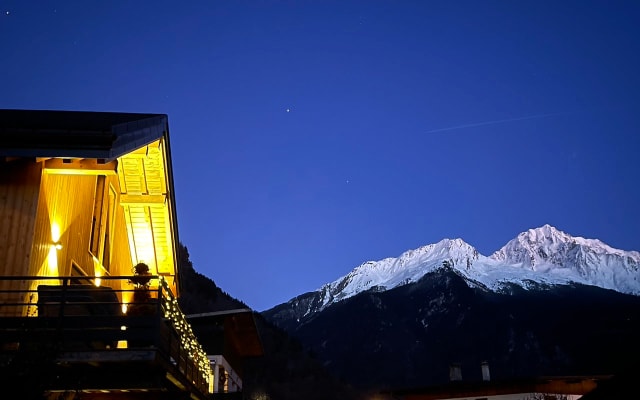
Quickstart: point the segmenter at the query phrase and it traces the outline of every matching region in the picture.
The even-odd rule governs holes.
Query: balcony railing
[[[55,357],[56,363],[106,365],[110,362],[117,362],[121,365],[147,358],[156,368],[159,364],[162,374],[183,390],[199,392],[195,397],[206,398],[210,392],[211,369],[209,361],[181,310],[167,283],[162,277],[149,276],[150,282],[148,286],[134,285],[136,276],[102,277],[33,277],[15,276],[11,277],[0,277],[0,346],[1,364],[8,365],[8,360],[20,354],[40,351],[44,348]]]

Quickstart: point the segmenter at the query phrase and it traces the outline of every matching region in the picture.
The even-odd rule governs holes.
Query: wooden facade
[[[135,264],[142,262],[150,265],[152,273],[162,276],[169,281],[176,296],[179,290],[175,265],[177,237],[166,116],[141,114],[50,112],[0,110],[3,124],[0,139],[0,180],[0,233],[9,240],[0,243],[0,274],[5,275],[51,276],[82,274],[90,276],[130,275]],[[84,137],[85,147],[70,144],[67,148],[58,144]],[[96,116],[99,126],[91,121],[79,126],[72,119],[86,120]],[[117,142],[123,153],[112,151]],[[91,136],[98,136],[95,142],[91,142]],[[98,126],[101,134],[94,134]],[[112,140],[105,144],[105,136]],[[154,130],[148,124],[156,124]]]
[[[0,276],[28,274],[30,268],[31,260],[34,256],[32,252],[33,235],[36,223],[36,217],[38,206],[38,196],[40,188],[41,166],[25,161],[17,161],[0,170],[0,223],[0,250]],[[22,310],[0,308],[0,316],[12,315],[18,312],[22,314]],[[16,283],[3,280],[0,284],[0,290],[8,290]],[[5,301],[17,301],[16,294],[4,293]]]
[[[29,366],[24,360],[37,359],[44,348],[50,356],[50,374],[59,380],[42,386],[42,398],[55,398],[74,391],[88,397],[126,398],[135,392],[136,398],[188,397],[204,399],[210,396],[211,373],[206,356],[177,305],[179,293],[179,272],[176,265],[177,227],[167,119],[167,115],[53,111],[0,110],[0,350],[0,378],[3,384],[28,386]],[[133,266],[139,263],[149,265],[149,283],[139,284],[134,278]],[[139,290],[145,290],[145,313],[133,312],[140,309]],[[141,370],[139,379],[131,379],[131,372]]]

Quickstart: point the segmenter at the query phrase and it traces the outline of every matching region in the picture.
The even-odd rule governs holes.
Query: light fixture
[[[95,271],[95,277],[94,284],[96,287],[100,287],[101,283],[101,271],[97,270],[99,271]]]
[[[60,250],[62,249],[62,245],[58,240],[56,243],[55,241],[52,245],[56,250]]]

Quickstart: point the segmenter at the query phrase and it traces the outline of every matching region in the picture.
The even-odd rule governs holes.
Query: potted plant
[[[139,263],[133,267],[133,277],[129,280],[134,286],[134,290],[132,302],[129,305],[127,315],[132,316],[146,316],[155,314],[157,305],[156,304],[151,297],[150,288],[151,273],[148,265],[144,263]],[[129,340],[129,346],[134,347],[141,347],[153,344],[147,339],[139,339],[137,340]],[[144,327],[140,326],[143,330],[138,332],[144,332]]]

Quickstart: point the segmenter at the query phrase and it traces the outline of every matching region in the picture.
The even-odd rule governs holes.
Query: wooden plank
[[[144,206],[161,205],[165,204],[167,200],[167,196],[165,194],[157,195],[134,195],[122,194],[120,197],[120,205],[139,205]]]
[[[89,175],[115,175],[117,170],[117,161],[113,161],[105,163],[95,159],[61,159],[55,158],[44,161],[44,167],[46,172],[53,174]]]
[[[23,161],[17,161],[10,164],[3,164],[0,173],[0,235],[3,239],[0,243],[0,275],[27,275],[32,247],[41,174],[41,168],[39,164]],[[24,283],[18,282],[0,282],[0,289],[21,288]],[[14,306],[13,310],[1,309],[0,315],[20,315],[22,310]],[[15,294],[5,294],[1,296],[0,300],[14,302],[21,299],[14,298]]]

